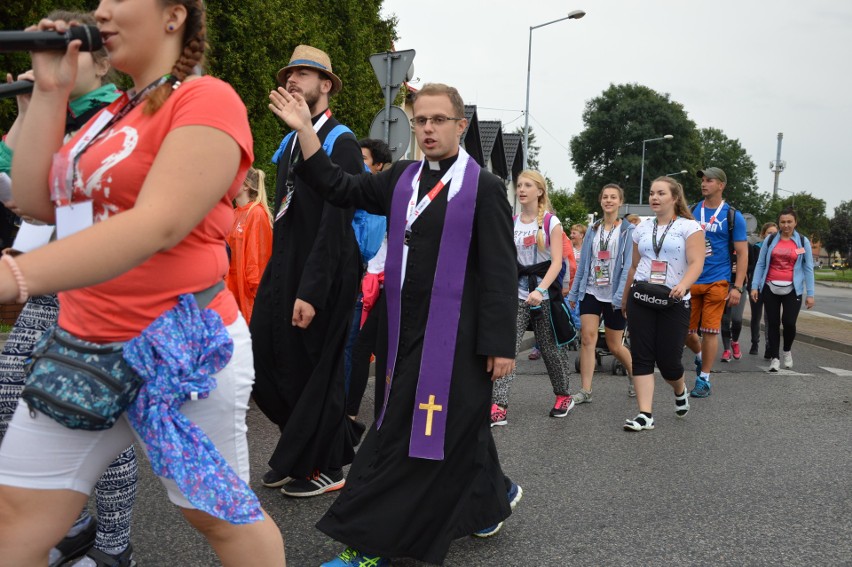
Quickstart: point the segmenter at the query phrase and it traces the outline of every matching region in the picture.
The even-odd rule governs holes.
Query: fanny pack
[[[789,294],[794,289],[792,281],[785,285],[780,285],[772,281],[768,281],[767,283],[772,293],[780,296]]]
[[[143,383],[142,379],[124,360],[124,342],[100,344],[81,339],[55,325],[37,342],[25,368],[28,376],[21,398],[27,403],[33,418],[37,410],[69,429],[102,430],[111,428],[126,409],[136,398]],[[210,288],[194,295],[202,310],[225,285],[220,282]]]
[[[680,300],[670,297],[671,288],[661,284],[653,284],[646,281],[634,281],[630,293],[632,298],[636,301],[648,307],[659,310],[666,309],[680,302]]]

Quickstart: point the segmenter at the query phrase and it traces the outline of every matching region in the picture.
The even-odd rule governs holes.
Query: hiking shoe
[[[79,565],[89,565],[93,562],[96,567],[135,567],[137,564],[133,557],[133,550],[132,545],[128,544],[127,548],[119,554],[115,555],[108,554],[94,547],[82,558],[77,562],[71,564],[71,567]],[[87,559],[92,561],[86,561]]]
[[[782,355],[783,359],[783,365],[785,369],[791,369],[793,366],[793,360],[791,351],[783,351]]]
[[[780,360],[777,358],[772,358],[770,362],[769,371],[769,372],[776,373],[774,372],[779,372],[780,368]]]
[[[697,375],[694,387],[690,393],[690,396],[697,398],[705,398],[711,395],[711,386],[709,380],[706,380]]]
[[[79,533],[73,536],[68,536],[63,539],[50,551],[49,560],[49,567],[55,567],[64,564],[70,560],[81,557],[87,553],[93,546],[95,542],[97,528],[96,521],[90,517],[88,522]]]
[[[523,491],[519,484],[512,482],[507,494],[510,506],[513,511],[517,504],[521,499],[523,495]],[[499,532],[504,522],[500,522],[497,524],[473,533],[474,537],[486,538],[494,535]]]
[[[263,486],[270,488],[277,488],[282,486],[292,480],[292,478],[277,471],[271,469],[263,475],[262,482]]]
[[[721,359],[721,361],[726,363],[730,362],[732,358],[732,354],[731,351],[726,349],[723,353]]]
[[[570,397],[573,399],[575,406],[583,403],[588,403],[592,402],[592,392],[581,389]]]
[[[684,386],[684,392],[680,395],[675,395],[675,410],[676,416],[681,418],[686,416],[690,408],[689,401],[689,394]]]
[[[550,412],[550,417],[558,418],[562,418],[567,416],[570,410],[574,407],[575,403],[570,395],[563,396],[561,395],[557,395],[554,407]]]
[[[741,349],[739,343],[740,342],[734,341],[731,342],[731,347],[732,355],[735,360],[737,360],[741,359],[742,355]]]
[[[530,352],[528,356],[529,361],[530,360],[537,360],[541,358],[541,353],[539,349],[535,347],[533,347]]]
[[[310,497],[319,495],[328,492],[339,490],[343,487],[345,482],[342,469],[324,472],[316,471],[310,478],[299,478],[293,479],[282,487],[281,491],[284,495],[294,497]]]
[[[492,404],[490,416],[490,427],[498,426],[502,426],[507,425],[507,412],[506,408],[503,408],[497,404]]]
[[[379,556],[368,556],[363,554],[351,547],[348,547],[334,559],[324,563],[320,567],[385,567],[390,566],[390,560]]]
[[[757,355],[759,352],[759,348],[757,343],[752,343],[751,350],[750,348],[749,354],[752,355]]]
[[[625,431],[635,431],[650,430],[654,429],[654,421],[653,417],[648,417],[640,413],[633,419],[627,419],[623,427]]]

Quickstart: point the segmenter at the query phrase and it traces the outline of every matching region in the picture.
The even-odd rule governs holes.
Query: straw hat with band
[[[290,70],[297,68],[307,68],[317,70],[326,76],[332,83],[330,95],[334,94],[342,89],[342,82],[340,78],[333,73],[330,58],[325,52],[307,45],[300,45],[295,48],[288,65],[279,70],[277,77],[280,84],[286,85],[286,77]]]

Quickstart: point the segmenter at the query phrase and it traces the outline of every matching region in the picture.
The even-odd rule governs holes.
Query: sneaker
[[[270,488],[277,488],[282,486],[291,481],[291,477],[284,475],[273,469],[271,469],[263,475],[262,482],[263,486]]]
[[[709,381],[697,376],[694,387],[690,393],[690,396],[697,398],[704,398],[710,396],[711,392],[711,386]]]
[[[695,369],[696,373],[696,377],[700,375],[702,370],[702,358],[701,358],[696,355],[694,359]]]
[[[627,395],[631,398],[635,398],[636,397],[636,393],[634,385],[631,380],[628,385]]]
[[[635,431],[650,430],[654,429],[654,421],[653,417],[648,417],[640,413],[633,419],[627,419],[623,427],[625,431]]]
[[[293,479],[282,487],[281,491],[284,495],[294,497],[310,497],[319,495],[328,492],[339,490],[343,487],[345,482],[342,469],[335,471],[322,472],[316,471],[310,478],[299,478]]]
[[[791,369],[793,366],[793,360],[791,351],[783,351],[782,355],[783,357],[783,365],[785,369]]]
[[[492,404],[490,416],[490,427],[498,426],[502,426],[507,425],[507,412],[506,408],[503,408],[497,404]]]
[[[777,358],[772,358],[770,362],[769,371],[770,372],[779,372],[780,368],[780,360]]]
[[[541,358],[541,353],[539,349],[535,347],[533,347],[530,352],[528,356],[529,361],[530,360],[537,360]]]
[[[752,343],[751,348],[749,352],[750,355],[757,355],[759,352],[759,348],[757,343]]]
[[[320,567],[383,567],[390,566],[390,560],[379,556],[368,556],[363,554],[351,547],[348,547],[334,559],[324,563]]]
[[[64,564],[70,560],[82,557],[94,546],[97,528],[95,520],[90,517],[88,522],[80,532],[73,536],[68,536],[63,539],[50,551],[49,560],[49,567],[55,567]]]
[[[734,359],[737,360],[741,359],[742,355],[741,349],[739,343],[735,341],[732,341],[731,346],[732,354]]]
[[[557,395],[554,407],[550,412],[550,417],[558,418],[562,418],[567,416],[570,410],[574,407],[575,403],[570,395],[563,396],[561,395]]]
[[[592,392],[581,389],[570,397],[573,399],[575,406],[583,403],[590,403],[592,400]]]
[[[71,567],[83,566],[90,567],[94,564],[94,567],[135,567],[137,564],[133,557],[133,550],[132,545],[128,544],[127,548],[119,554],[115,555],[108,554],[94,547],[82,558],[78,562],[71,564]]]
[[[732,355],[731,350],[730,350],[725,349],[723,353],[721,359],[722,362],[728,363],[732,360]]]
[[[521,499],[523,495],[523,491],[519,484],[512,482],[507,495],[511,509],[514,510],[517,504]],[[499,532],[504,522],[500,522],[497,524],[471,534],[475,537],[485,538],[490,537]]]
[[[764,352],[763,358],[766,360],[770,360],[772,358],[768,350],[768,346],[767,346],[765,351]]]
[[[689,394],[685,387],[683,393],[679,396],[675,394],[675,410],[676,416],[682,418],[686,416],[689,411],[690,407],[689,402]]]

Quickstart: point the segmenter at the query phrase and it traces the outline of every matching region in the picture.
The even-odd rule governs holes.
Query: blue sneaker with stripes
[[[519,484],[512,482],[507,494],[510,506],[513,511],[517,504],[521,499],[523,495],[523,491]],[[485,538],[490,537],[499,532],[504,522],[500,522],[495,525],[476,532],[472,535],[476,537]]]
[[[700,376],[697,375],[694,388],[690,391],[690,396],[696,398],[705,398],[711,395],[711,386],[709,381],[704,379]]]

